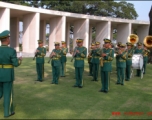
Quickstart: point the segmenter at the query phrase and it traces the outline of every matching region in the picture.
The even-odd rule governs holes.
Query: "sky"
[[[126,1],[135,5],[134,6],[134,7],[138,15],[138,16],[137,20],[148,21],[149,21],[149,12],[151,8],[152,4],[152,1],[146,1],[142,0],[144,1]]]

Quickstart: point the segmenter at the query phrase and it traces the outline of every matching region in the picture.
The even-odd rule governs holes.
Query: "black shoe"
[[[94,79],[90,81],[96,81]]]
[[[99,92],[104,92],[104,90],[99,90]]]
[[[104,93],[108,93],[108,91],[104,91]]]
[[[77,87],[82,88],[82,86],[79,86]]]
[[[73,87],[79,87],[75,85],[74,85]]]
[[[121,83],[116,83],[117,85]]]
[[[123,85],[125,84],[120,84]]]

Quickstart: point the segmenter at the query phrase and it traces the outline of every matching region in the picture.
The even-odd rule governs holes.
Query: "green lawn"
[[[46,63],[45,64],[45,77],[44,82],[35,82],[36,78],[37,79],[35,67],[35,61],[32,60],[32,58],[24,58],[21,66],[15,69],[16,79],[14,83],[14,98],[15,110],[16,114],[8,119],[18,119],[28,118],[35,119],[94,119],[120,119],[124,118],[129,119],[135,119],[139,118],[152,119],[152,76],[151,72],[152,66],[148,64],[147,68],[147,72],[143,79],[136,77],[132,78],[131,81],[125,82],[125,86],[117,85],[115,84],[117,79],[116,76],[115,65],[115,61],[113,61],[113,71],[111,75],[110,90],[108,94],[97,91],[100,90],[101,86],[100,75],[98,78],[98,82],[91,81],[92,77],[88,76],[88,70],[89,72],[87,60],[85,62],[85,69],[83,78],[84,80],[84,87],[81,89],[72,87],[75,83],[74,74],[74,70],[73,63],[69,61],[72,58],[68,58],[67,66],[67,70],[66,77],[60,79],[58,85],[50,84],[51,82],[52,74],[51,65],[47,63],[48,58],[45,59]],[[0,102],[0,119],[3,119],[3,98]],[[129,112],[142,112],[144,115],[129,115]],[[114,115],[114,112],[117,112],[121,115]]]

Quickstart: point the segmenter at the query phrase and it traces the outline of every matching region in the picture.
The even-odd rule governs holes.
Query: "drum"
[[[143,58],[142,54],[134,54],[132,58],[132,68],[134,69],[138,69],[142,70],[143,66]]]

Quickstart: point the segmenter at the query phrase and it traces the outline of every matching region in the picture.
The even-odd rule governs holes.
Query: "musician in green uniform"
[[[116,84],[119,84],[124,85],[125,74],[126,68],[126,62],[128,55],[127,56],[127,51],[125,49],[126,45],[125,44],[121,44],[117,55],[116,55],[118,59],[118,63],[116,64],[118,65],[117,68],[117,80]]]
[[[112,69],[112,65],[111,63],[114,57],[114,52],[113,50],[109,48],[111,41],[110,39],[105,38],[104,40],[105,46],[104,44],[105,48],[104,47],[102,51],[101,50],[101,55],[103,62],[102,60],[103,64],[102,66],[100,62],[100,69],[101,67],[100,72],[101,76],[101,80],[102,86],[100,91],[99,89],[99,92],[103,92],[107,93],[109,91],[110,73]]]
[[[95,45],[96,44],[92,43],[91,46],[88,57],[89,70],[89,76],[93,76],[93,64],[91,62],[92,56],[91,55],[91,51],[94,49]]]
[[[143,70],[144,70],[143,74],[147,73],[146,72],[146,68],[148,60],[148,55],[150,54],[150,50],[148,50],[146,46],[144,45],[146,44],[143,44],[144,46],[143,59],[143,63],[144,61],[143,66]]]
[[[11,44],[10,43],[10,31],[6,30],[1,33],[0,34],[1,45],[2,44],[0,47],[0,100],[4,95],[4,105],[3,103],[4,109],[4,117],[8,117],[15,114],[14,110],[13,101],[13,89],[14,75],[14,67],[18,67],[21,63],[22,58],[21,56],[18,60],[16,53],[16,50],[15,50],[7,45]]]
[[[116,48],[115,52],[117,55],[121,44],[123,43],[119,42],[117,44],[117,48]],[[116,70],[117,72],[118,61],[118,57],[116,55]]]
[[[74,57],[75,57],[74,65],[75,69],[75,73],[76,81],[75,85],[72,87],[77,87],[82,88],[83,86],[83,80],[82,76],[83,78],[84,66],[84,58],[86,58],[87,54],[87,48],[83,46],[83,39],[77,39],[77,45],[78,45],[75,49],[74,53],[75,53]]]
[[[96,48],[97,49],[93,49],[91,52],[91,56],[92,56],[91,62],[93,65],[93,80],[91,81],[98,81],[98,75],[99,69],[99,65],[100,61],[99,63],[100,60],[99,59],[101,55],[100,42],[95,42]]]
[[[50,55],[50,57],[52,60],[51,59],[52,73],[52,80],[51,84],[58,84],[60,73],[61,60],[60,60],[62,52],[62,50],[60,48],[60,43],[59,42],[55,42],[55,49],[53,49]]]
[[[126,43],[127,45],[127,51],[126,49],[128,56],[126,60],[126,73],[125,80],[128,81],[130,80],[131,71],[132,61],[132,57],[134,53],[134,49],[132,49],[133,44],[128,42]]]
[[[68,48],[66,48],[66,44],[65,41],[61,41],[62,45],[61,50],[62,50],[61,55],[61,61],[60,74],[61,77],[65,77],[66,67],[66,63],[67,59],[66,55],[68,51]]]
[[[44,57],[46,54],[46,48],[43,47],[43,41],[42,40],[38,40],[38,45],[39,45],[35,53],[36,57],[36,63],[37,77],[37,81],[42,82],[44,77],[44,61],[45,63]]]
[[[143,56],[144,50],[142,47],[142,43],[140,42],[137,43],[137,48],[135,49],[134,54],[142,54]],[[142,70],[138,69],[137,70],[136,76],[140,77],[141,75],[141,71]]]

